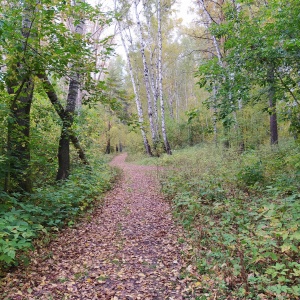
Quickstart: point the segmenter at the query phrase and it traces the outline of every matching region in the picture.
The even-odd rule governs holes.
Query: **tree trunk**
[[[133,88],[137,110],[140,127],[142,137],[146,153],[150,156],[152,156],[152,153],[150,145],[148,141],[144,127],[144,121],[142,105],[140,99],[136,83],[134,76],[132,65],[128,50],[126,45],[121,26],[120,21],[118,21],[118,25],[120,33],[121,40],[124,48],[127,60],[127,63],[129,71],[131,81]],[[116,8],[116,1],[115,3],[115,10]]]
[[[10,113],[8,127],[7,145],[8,163],[5,181],[5,191],[31,192],[32,186],[30,164],[30,113],[33,96],[34,84],[30,68],[27,64],[26,58],[28,40],[31,34],[32,20],[34,18],[35,8],[29,1],[24,1],[23,5],[22,28],[21,30],[23,39],[20,45],[21,51],[19,54],[19,61],[9,66],[7,85],[8,94],[14,95],[10,109]],[[14,91],[18,88],[16,92]]]
[[[273,67],[269,67],[268,74],[269,91],[268,92],[269,103],[270,119],[270,141],[271,145],[277,145],[278,143],[278,127],[277,123],[276,104],[276,95],[275,84],[274,69]]]
[[[66,113],[65,110],[60,102],[53,86],[45,73],[39,73],[38,76],[42,83],[44,91],[45,91],[50,101],[54,107],[55,110],[61,119],[63,121],[66,117],[65,118]],[[69,137],[79,156],[79,157],[85,165],[89,165],[89,163],[86,157],[84,150],[80,144],[79,140],[75,134],[72,129],[69,129]]]
[[[153,102],[153,116],[155,133],[158,139],[160,140],[159,131],[159,125],[158,102],[159,95],[158,86],[158,78],[155,74],[155,72],[157,76],[158,70],[158,64],[156,64],[156,68],[154,68],[153,57],[154,57],[156,48],[152,49],[151,45],[153,42],[153,40],[151,32],[152,25],[151,18],[151,3],[148,1],[143,0],[143,5],[148,31],[148,39],[147,44],[149,44],[150,45],[149,50],[149,61],[150,61],[148,70]]]
[[[158,75],[159,89],[159,93],[161,112],[161,120],[162,134],[164,143],[164,147],[167,154],[171,155],[172,153],[167,136],[165,121],[165,112],[163,94],[162,72],[162,44],[161,23],[161,1],[159,0],[157,2],[158,23],[158,52]]]
[[[138,30],[138,34],[140,45],[140,50],[142,58],[143,63],[144,75],[144,81],[146,92],[148,107],[148,114],[152,138],[154,149],[156,149],[159,141],[156,132],[154,122],[153,110],[152,106],[151,95],[149,80],[149,72],[145,54],[145,45],[139,16],[137,8],[138,4],[138,0],[134,0],[134,6],[137,24]]]
[[[171,90],[171,88],[169,88],[168,95],[169,111],[170,118],[174,120],[174,116],[173,101],[173,96]]]
[[[67,103],[64,116],[61,134],[58,151],[58,163],[59,163],[57,175],[55,180],[64,180],[68,178],[70,171],[70,135],[69,135],[74,119],[74,115],[76,107],[77,98],[79,93],[80,83],[80,78],[79,73],[75,70],[73,70],[73,74],[71,76],[69,84],[69,89],[67,99]],[[75,33],[82,35],[84,28],[84,23],[82,19],[75,29]]]
[[[214,99],[213,108],[214,114],[213,118],[214,130],[214,135],[215,145],[217,146],[217,96],[217,87],[215,82],[213,88]],[[198,0],[198,2],[200,9],[203,9],[205,15],[208,23],[204,23],[205,28],[209,31],[209,25],[215,23],[212,17],[208,11],[206,6],[205,5],[204,0]],[[212,38],[218,60],[219,66],[223,68],[224,67],[220,45],[215,35],[212,35]]]
[[[64,121],[63,120],[63,124],[59,143],[58,160],[58,165],[59,165],[57,173],[56,180],[63,180],[68,178],[70,170],[70,153],[69,138],[69,134],[68,130],[69,126],[68,122]]]
[[[88,165],[89,165],[89,163],[87,159],[83,148],[82,148],[78,139],[74,132],[71,130],[69,130],[69,137],[71,141],[77,152],[77,153],[83,164]]]
[[[8,130],[7,149],[9,160],[5,182],[5,191],[18,191],[31,192],[32,188],[30,165],[30,111],[32,102],[34,85],[33,80],[28,78],[25,78],[14,99],[10,111],[10,117],[8,125]],[[8,88],[10,94],[13,94],[13,86]]]
[[[105,154],[110,154],[111,152],[111,139],[110,135],[111,123],[109,119],[108,124],[108,128],[106,136],[107,143],[106,146]]]
[[[213,122],[214,140],[215,145],[216,147],[218,143],[218,139],[217,122],[217,113],[218,115],[217,106],[217,101],[216,97],[217,89],[215,83],[213,86]]]
[[[218,60],[220,66],[223,67],[223,64],[221,51],[219,43],[215,35],[212,35],[212,37],[216,52]],[[198,0],[199,7],[202,8],[205,14],[209,25],[215,23],[207,9],[205,5],[204,0]],[[209,29],[209,27],[206,23],[204,24],[207,30]]]

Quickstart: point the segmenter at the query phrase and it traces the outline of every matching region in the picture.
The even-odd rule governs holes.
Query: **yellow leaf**
[[[286,244],[285,244],[281,246],[281,251],[284,252],[289,251],[291,247],[290,245]]]

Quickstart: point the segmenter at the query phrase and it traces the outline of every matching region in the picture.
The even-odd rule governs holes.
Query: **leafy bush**
[[[33,240],[41,234],[57,230],[67,224],[71,224],[75,218],[91,206],[96,204],[95,200],[99,201],[103,192],[110,188],[111,182],[116,175],[115,171],[109,168],[101,159],[94,167],[93,171],[88,167],[77,168],[66,182],[60,183],[53,185],[36,188],[34,193],[25,197],[18,194],[9,195],[3,192],[0,194],[2,201],[0,216],[0,268],[7,267],[19,263],[21,257],[17,255],[20,251],[25,252],[33,247]]]
[[[251,165],[243,167],[240,171],[237,176],[240,181],[247,185],[252,186],[258,182],[261,182],[263,179],[263,169],[262,164],[261,162],[257,162],[253,165]]]

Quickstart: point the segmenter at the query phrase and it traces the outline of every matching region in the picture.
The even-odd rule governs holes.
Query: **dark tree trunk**
[[[69,130],[69,136],[71,141],[77,152],[79,157],[84,165],[89,165],[89,163],[87,159],[84,151],[80,144],[80,143],[77,137],[73,131],[71,130]]]
[[[230,147],[230,143],[228,135],[229,135],[229,127],[227,125],[223,125],[224,131],[224,136],[223,145],[225,149],[229,149]]]
[[[70,134],[71,128],[73,124],[77,98],[79,90],[79,75],[75,74],[70,80],[69,86],[69,90],[67,98],[67,105],[64,116],[63,123],[59,145],[58,152],[58,163],[59,165],[56,180],[64,180],[68,178],[70,171]]]
[[[111,141],[110,134],[111,124],[109,119],[108,124],[107,138],[106,136],[107,139],[107,143],[106,147],[105,154],[110,154],[111,152]]]
[[[58,165],[59,165],[57,173],[56,180],[64,180],[68,178],[70,170],[70,150],[69,141],[70,139],[68,130],[69,126],[63,122],[63,126],[62,128],[61,135],[59,143],[58,160]]]
[[[30,36],[32,27],[32,20],[34,12],[34,7],[28,2],[24,0],[22,15],[22,26],[21,30],[23,39],[16,49],[18,52],[21,47],[21,51],[16,53],[17,62],[13,62],[8,65],[8,75],[6,79],[8,93],[14,97],[10,106],[10,112],[8,126],[7,146],[8,162],[7,171],[5,181],[5,191],[31,192],[32,188],[30,165],[30,111],[32,102],[34,85],[33,79],[31,75],[31,71],[28,67],[26,54],[28,40]],[[16,41],[17,45],[20,42]]]
[[[57,113],[63,122],[65,118],[65,114],[66,114],[65,110],[59,101],[58,97],[53,87],[46,74],[41,72],[38,76],[42,82],[43,86],[44,89],[49,99],[53,105]],[[79,157],[85,165],[89,165],[89,163],[87,159],[84,151],[80,144],[79,140],[78,139],[72,129],[69,129],[69,135],[71,142],[72,140],[73,145],[77,151]]]
[[[226,138],[223,143],[223,145],[225,149],[229,149],[230,147],[230,143],[228,139]]]
[[[239,149],[238,151],[241,155],[245,150],[245,144],[243,140],[239,143]]]
[[[110,139],[108,139],[107,142],[105,153],[106,154],[110,154],[111,152],[111,148]]]
[[[66,107],[63,121],[63,125],[60,139],[58,151],[58,158],[59,166],[57,174],[56,180],[64,180],[68,178],[70,171],[70,134],[74,119],[75,110],[76,108],[76,104],[79,92],[80,84],[80,76],[78,71],[72,66],[74,69],[70,77],[69,88],[67,99],[67,103]],[[84,23],[82,19],[76,26],[75,32],[83,36],[84,27]]]
[[[271,145],[277,145],[278,143],[278,126],[277,122],[276,105],[276,92],[275,87],[274,68],[270,67],[268,71],[268,76],[269,90],[268,95],[269,101],[270,121],[270,141]]]
[[[149,143],[147,138],[145,143],[144,143],[146,150],[147,155],[151,157],[153,156],[150,144]]]
[[[30,165],[30,111],[32,102],[34,85],[32,79],[26,78],[23,81],[13,100],[10,110],[10,115],[8,128],[7,151],[9,160],[5,182],[5,191],[12,191],[31,192],[32,188]],[[10,85],[8,89],[9,94],[14,94],[14,86]]]

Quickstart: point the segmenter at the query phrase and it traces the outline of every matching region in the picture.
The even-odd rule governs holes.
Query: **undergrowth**
[[[199,277],[195,279],[194,292],[198,299],[299,299],[300,295],[300,190],[300,158],[299,149],[294,143],[271,149],[266,147],[256,151],[252,150],[239,154],[230,149],[226,150],[212,146],[199,146],[175,152],[173,156],[163,156],[160,160],[160,164],[168,167],[161,171],[160,178],[162,189],[171,202],[175,216],[180,220],[193,240],[194,246],[194,257],[198,270]]]
[[[161,163],[158,159],[158,157],[148,157],[150,156],[144,157],[146,156],[142,153],[129,153],[127,157],[126,158],[126,162],[131,163],[137,164],[140,165],[156,165]]]
[[[116,175],[116,171],[108,166],[105,161],[101,159],[94,163],[92,169],[88,166],[83,166],[77,167],[67,181],[50,185],[36,187],[33,193],[29,195],[19,194],[8,194],[0,190],[0,275],[5,273],[8,268],[20,264],[29,262],[28,251],[32,250],[37,237],[47,239],[51,233],[55,232],[64,226],[74,224],[75,219],[88,209],[101,204],[101,195],[110,188],[112,182]]]

